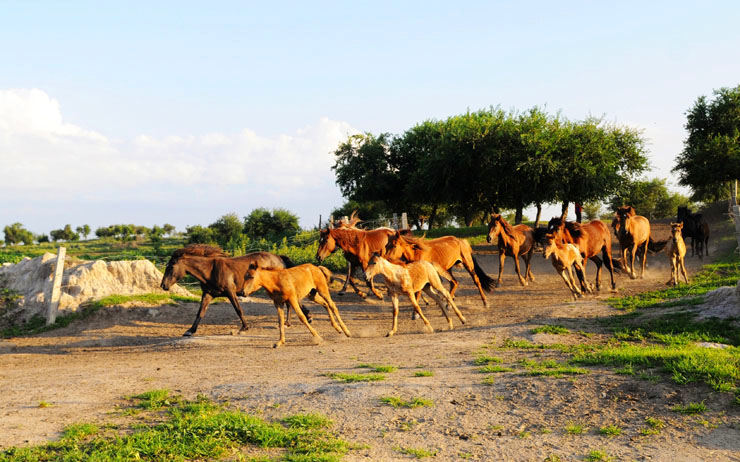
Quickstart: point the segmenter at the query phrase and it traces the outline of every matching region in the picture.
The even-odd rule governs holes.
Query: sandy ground
[[[400,447],[436,451],[436,460],[542,460],[554,453],[562,460],[583,460],[590,450],[601,450],[620,460],[695,461],[740,460],[740,407],[732,404],[733,395],[716,393],[704,385],[679,386],[667,380],[651,381],[617,374],[607,368],[591,367],[587,375],[556,378],[523,376],[520,359],[566,359],[564,354],[548,350],[482,350],[485,346],[499,345],[507,338],[546,343],[579,343],[599,340],[605,333],[594,320],[617,313],[599,300],[610,295],[606,292],[573,303],[562,281],[539,252],[533,259],[536,281],[528,287],[520,287],[508,259],[502,286],[489,296],[491,308],[485,309],[467,273],[455,270],[462,284],[456,299],[468,321],[463,327],[454,317],[455,329],[449,332],[437,306],[424,308],[436,332],[425,334],[421,320],[412,321],[410,303],[402,301],[398,335],[385,339],[392,318],[388,300],[362,300],[354,294],[333,296],[354,338],[345,338],[332,329],[322,308],[307,301],[315,318],[313,324],[325,340],[317,346],[306,329],[294,317],[283,349],[271,348],[278,336],[275,310],[266,299],[257,297],[244,305],[251,324],[247,335],[233,335],[239,324],[230,304],[213,304],[195,338],[180,337],[194,319],[198,305],[108,308],[83,321],[42,335],[0,341],[0,447],[34,444],[56,439],[65,425],[83,421],[105,422],[116,418],[115,410],[125,396],[163,387],[191,399],[200,393],[272,419],[300,412],[319,412],[332,418],[336,433],[364,448],[351,451],[344,460],[405,460],[413,457],[400,453]],[[670,273],[665,255],[649,256],[649,270],[642,281],[616,276],[620,294],[663,287]],[[335,372],[360,373],[362,363],[398,366],[382,382],[342,384],[327,375]],[[497,374],[489,385],[472,361],[480,350],[499,357],[515,371]],[[433,401],[433,406],[413,409],[393,408],[378,401],[382,396],[419,397]],[[710,411],[700,416],[685,416],[669,410],[676,404],[704,401]],[[489,247],[478,247],[477,257],[489,275],[498,275],[498,258]],[[575,333],[563,336],[530,333],[532,328],[547,324],[562,324]],[[647,416],[664,420],[667,426],[659,435],[641,436]],[[599,434],[598,428],[617,424],[623,432],[613,438]],[[568,424],[580,424],[587,428],[582,435],[570,435],[565,429]],[[691,274],[699,268],[699,258],[687,260]],[[434,372],[430,377],[415,377],[421,370]],[[593,280],[595,266],[589,262],[588,277]],[[719,251],[717,241],[709,249],[714,255]]]

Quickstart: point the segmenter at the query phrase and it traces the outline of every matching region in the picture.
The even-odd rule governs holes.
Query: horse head
[[[680,223],[670,223],[671,229],[671,237],[674,243],[674,244],[678,242],[679,238],[682,238],[682,233],[683,223],[679,222]]]
[[[549,233],[556,233],[560,231],[564,228],[565,222],[561,217],[554,217],[548,222],[547,231]]]
[[[260,268],[257,262],[251,262],[245,274],[244,278],[245,284],[243,290],[244,294],[248,295],[258,290],[261,286],[259,282],[259,272]]]
[[[492,242],[493,238],[497,236],[501,232],[502,226],[501,220],[502,218],[500,214],[495,213],[491,213],[491,220],[489,224],[488,234],[486,239],[489,244]]]
[[[381,269],[379,264],[382,257],[379,252],[374,252],[370,258],[364,270],[365,274],[367,278],[372,278],[376,275],[380,273]]]
[[[682,222],[685,218],[692,214],[691,213],[690,209],[686,206],[679,206],[677,209],[677,222]]]
[[[174,253],[168,262],[160,285],[163,290],[168,291],[172,285],[176,284],[180,280],[186,275],[186,269],[181,257],[183,256],[176,253]]]
[[[401,242],[400,243],[402,232],[398,230],[393,233],[388,235],[388,238],[385,249],[385,254],[388,258],[395,259],[399,259],[403,254],[403,250]]]
[[[319,244],[316,255],[317,260],[321,262],[336,250],[337,248],[336,242],[334,238],[331,233],[331,229],[328,228],[320,230],[320,235]]]
[[[545,235],[545,239],[543,257],[546,259],[550,257],[557,249],[557,234],[554,232],[549,232]]]

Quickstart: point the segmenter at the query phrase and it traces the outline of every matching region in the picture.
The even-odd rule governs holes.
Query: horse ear
[[[254,270],[258,269],[258,266],[256,262],[251,262],[249,265],[248,270]]]

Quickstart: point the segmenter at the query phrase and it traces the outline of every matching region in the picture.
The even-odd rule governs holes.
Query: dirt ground
[[[469,321],[463,327],[454,317],[455,329],[449,332],[437,306],[424,307],[436,333],[424,333],[422,321],[410,319],[411,304],[402,300],[398,334],[391,338],[384,337],[391,324],[391,302],[332,294],[353,337],[345,338],[331,328],[324,309],[307,301],[324,342],[316,346],[307,330],[294,317],[283,349],[271,348],[278,337],[275,309],[264,297],[243,304],[251,324],[247,335],[234,335],[239,323],[230,305],[220,302],[211,307],[195,338],[180,337],[193,321],[198,305],[108,308],[83,321],[42,335],[0,341],[0,448],[41,443],[58,438],[64,426],[83,421],[105,422],[115,418],[115,410],[125,396],[163,387],[192,399],[199,393],[271,419],[301,412],[317,412],[330,417],[339,436],[364,448],[350,451],[345,460],[401,460],[414,458],[399,451],[404,447],[436,452],[435,460],[481,460],[542,461],[553,453],[563,460],[583,460],[591,450],[601,450],[618,460],[695,461],[740,461],[740,407],[732,404],[732,395],[716,393],[704,385],[679,386],[667,380],[651,381],[619,374],[607,368],[591,367],[587,375],[557,378],[521,376],[520,359],[566,359],[564,354],[549,350],[487,350],[515,371],[496,374],[493,382],[486,385],[473,360],[484,345],[499,345],[508,338],[544,343],[579,343],[599,340],[605,333],[594,320],[617,312],[599,300],[610,296],[609,291],[574,302],[550,263],[538,252],[532,260],[536,282],[521,288],[508,258],[502,286],[489,296],[490,308],[485,310],[468,274],[455,270],[461,285],[456,301]],[[663,287],[671,272],[664,253],[648,258],[649,266],[645,279],[631,280],[623,274],[616,277],[620,295]],[[334,372],[361,373],[363,363],[398,366],[383,381],[368,383],[340,383],[327,375]],[[433,401],[433,407],[393,408],[378,401],[382,396],[419,397]],[[498,259],[489,246],[478,246],[476,257],[490,276],[498,274]],[[673,405],[704,401],[710,411],[699,416],[685,416],[670,410]],[[531,329],[544,324],[562,324],[574,332],[568,335],[532,334]],[[645,417],[661,418],[667,424],[659,435],[643,436],[638,431],[647,428]],[[621,426],[621,435],[606,438],[597,431],[608,424]],[[709,247],[713,256],[732,243],[718,239]],[[571,423],[588,428],[580,435],[571,435],[564,429]],[[687,258],[691,275],[701,266],[699,258]],[[668,237],[666,224],[653,233],[657,238]],[[593,281],[595,265],[588,263],[587,277]],[[421,370],[434,372],[432,376],[414,376]]]

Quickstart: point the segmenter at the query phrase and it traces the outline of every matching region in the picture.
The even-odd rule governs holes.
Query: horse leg
[[[525,278],[528,278],[532,283],[535,280],[533,275],[531,271],[531,259],[533,255],[534,251],[534,246],[532,246],[529,252],[524,256],[526,267]]]
[[[414,308],[417,312],[424,323],[429,332],[434,332],[433,328],[426,317],[424,315],[418,303],[417,303],[413,292],[409,291],[407,295],[411,301]]]
[[[515,263],[515,268],[521,285],[526,287],[528,284],[526,280],[521,274],[520,269],[520,265],[519,256],[518,256],[515,251],[514,259]],[[526,277],[526,273],[525,271],[525,275]]]
[[[496,282],[496,288],[500,287],[501,283],[504,266],[505,258],[506,258],[505,251],[504,249],[500,247],[499,250],[499,269],[498,278]]]
[[[422,290],[426,293],[432,298],[433,298],[440,308],[447,321],[449,329],[452,330],[453,326],[452,321],[448,313],[442,300],[434,290],[429,283]]]
[[[484,308],[488,308],[488,304],[481,281],[477,274],[478,270],[482,276],[489,279],[492,284],[493,281],[484,272],[482,268],[471,255],[469,256],[461,255],[463,265],[470,275],[479,291],[479,293],[483,302]],[[454,292],[450,290],[450,295],[454,297]]]
[[[571,292],[571,294],[573,297],[575,301],[577,298],[575,294],[578,289],[576,288],[574,284],[572,284],[568,277],[567,272],[565,268],[561,268],[560,274],[566,285]]]
[[[277,348],[285,344],[285,324],[282,303],[274,302],[277,312],[278,316],[279,334],[279,338],[278,342],[273,345],[273,348]]]
[[[614,269],[611,252],[611,249],[607,249],[605,244],[602,249],[602,255],[604,263],[606,267],[610,272],[611,286],[611,290],[614,291],[616,290],[616,285],[614,279]]]
[[[686,284],[689,284],[689,281],[687,275],[683,256],[678,256],[677,258],[679,265],[681,271],[684,278]],[[677,271],[676,277],[678,277],[678,273]]]
[[[351,276],[352,269],[352,265],[349,261],[348,263],[348,267],[347,276],[342,287],[338,293],[342,293],[346,292],[347,286],[348,283]]]
[[[372,278],[366,278],[366,282],[369,289],[379,300],[383,300],[383,295],[374,287],[374,283]]]
[[[199,325],[205,315],[210,302],[214,298],[207,292],[203,292],[199,309],[193,324],[190,329],[186,331],[183,335],[187,337],[192,335],[196,332]]]
[[[367,295],[359,289],[355,283],[354,279],[352,277],[351,273],[348,273],[348,277],[349,283],[357,295],[358,295],[362,298],[365,299]]]
[[[454,302],[453,298],[451,296],[440,282],[439,286],[434,288],[444,296],[446,300],[449,307],[452,307],[453,310],[462,323],[465,324],[466,320]]]
[[[317,290],[317,293],[313,294],[312,299],[315,302],[323,306],[328,312],[331,324],[338,332],[343,333],[348,337],[352,336],[342,320],[337,307],[331,298],[327,289],[322,288]],[[338,327],[335,321],[334,316],[339,325]]]
[[[637,244],[633,243],[631,250],[630,267],[631,274],[630,275],[631,279],[637,279],[638,277],[635,270],[635,260],[637,256],[637,252],[638,246]]]
[[[396,333],[397,329],[397,321],[399,310],[399,305],[398,296],[395,292],[391,294],[393,310],[392,328],[386,335],[386,337],[391,337]]]
[[[246,319],[239,303],[238,298],[234,292],[231,291],[226,293],[227,298],[229,299],[231,303],[234,308],[237,315],[240,319],[242,323],[242,326],[239,332],[244,332],[248,330],[248,325]]]
[[[585,264],[581,265],[575,262],[571,265],[575,268],[575,272],[578,279],[581,285],[581,287],[586,286],[588,290],[584,292],[590,293],[594,293],[588,286],[585,276]],[[574,283],[575,286],[575,280]]]
[[[294,310],[301,321],[308,329],[314,338],[317,342],[321,342],[323,340],[316,330],[309,324],[307,319],[300,308],[297,298],[294,296],[289,298],[288,303]]]

